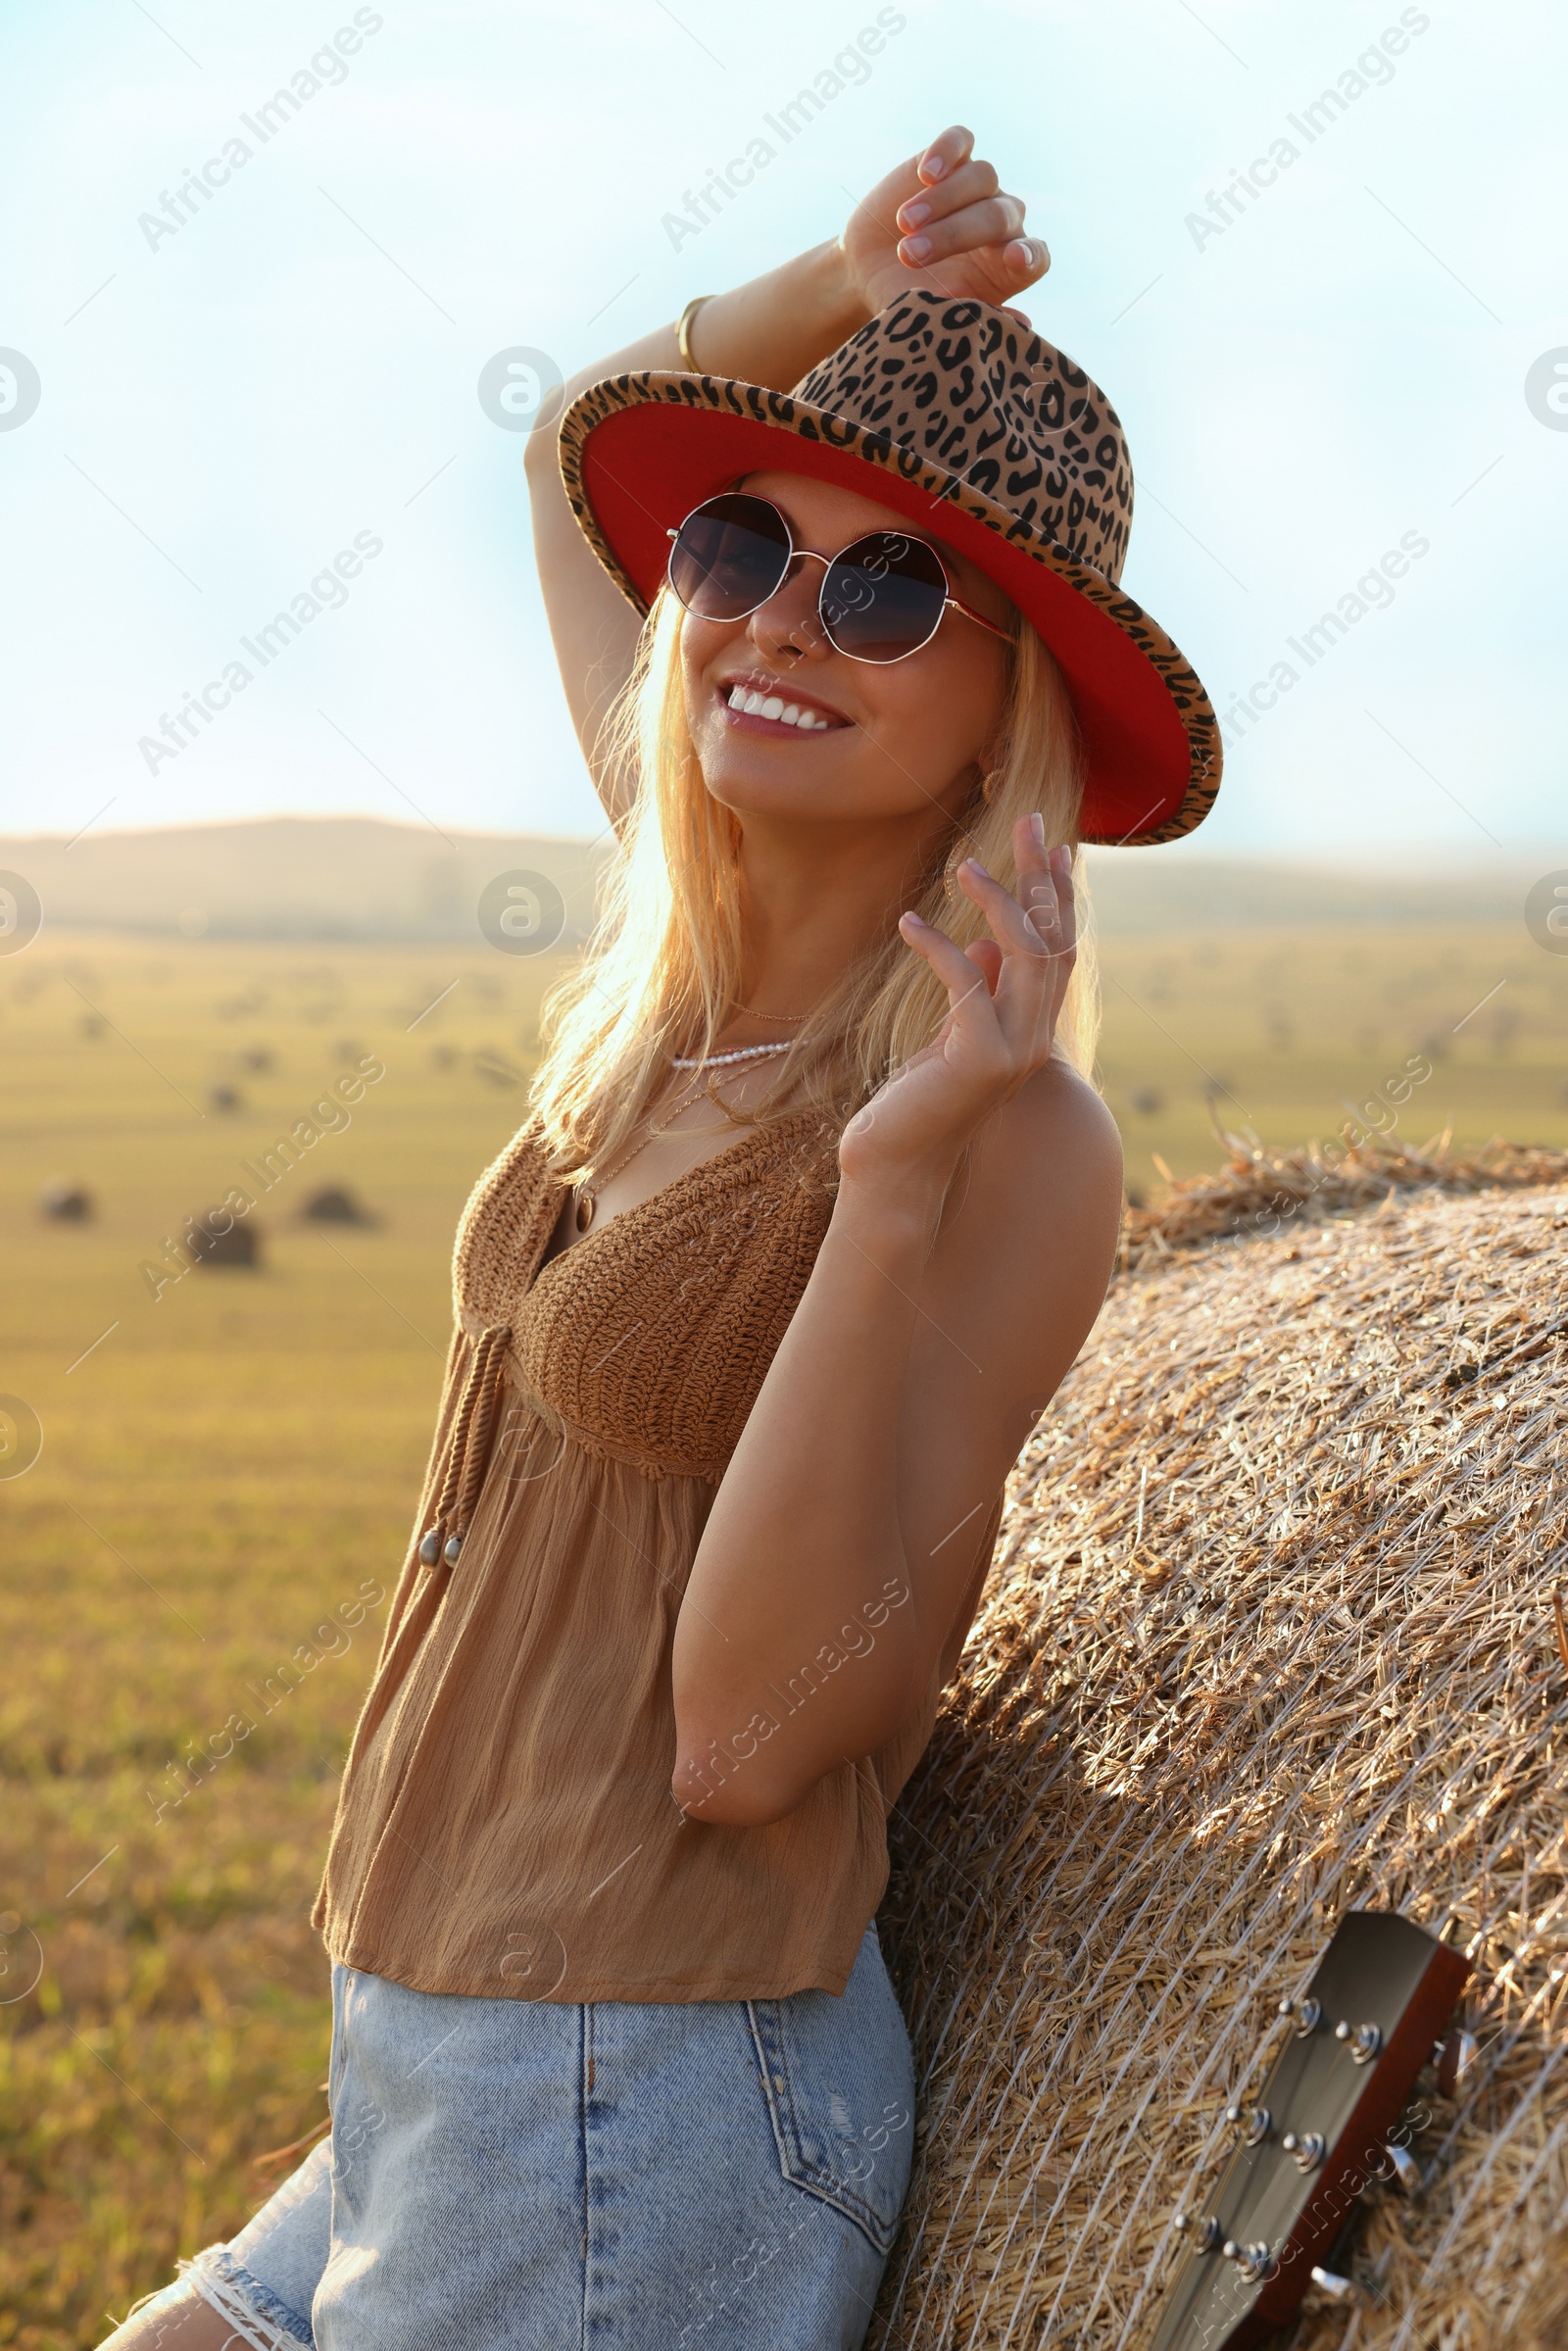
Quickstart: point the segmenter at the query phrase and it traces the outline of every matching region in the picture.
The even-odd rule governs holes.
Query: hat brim
[[[1171,841],[1193,830],[1214,803],[1222,770],[1219,727],[1204,688],[1173,640],[1118,586],[946,469],[927,464],[901,443],[797,398],[731,379],[650,371],[601,380],[569,404],[559,430],[560,465],[571,509],[603,564],[636,608],[646,613],[666,574],[670,528],[745,471],[783,469],[841,484],[891,508],[968,557],[1002,589],[1053,653],[1071,694],[1087,759],[1080,832],[1087,842],[1130,846]]]

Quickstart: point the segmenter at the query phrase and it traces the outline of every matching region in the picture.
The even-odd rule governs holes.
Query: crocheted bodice
[[[510,1334],[511,1379],[547,1406],[588,1451],[628,1462],[651,1476],[683,1475],[716,1482],[740,1436],[769,1363],[803,1293],[831,1214],[837,1174],[835,1139],[813,1113],[800,1113],[765,1129],[751,1132],[538,1267],[560,1213],[566,1187],[547,1173],[547,1153],[535,1128],[525,1128],[479,1181],[460,1224],[454,1265],[454,1306],[460,1326],[470,1335],[503,1328]]]

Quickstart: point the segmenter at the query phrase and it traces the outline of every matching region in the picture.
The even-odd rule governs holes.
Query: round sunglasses
[[[671,531],[668,581],[683,606],[699,617],[731,622],[750,615],[779,591],[798,558],[824,564],[816,610],[829,644],[850,659],[883,664],[906,659],[932,640],[949,606],[1010,645],[1012,635],[956,598],[939,555],[930,542],[890,531],[873,532],[852,542],[831,559],[795,546],[786,516],[770,501],[749,493],[729,492],[705,501]]]

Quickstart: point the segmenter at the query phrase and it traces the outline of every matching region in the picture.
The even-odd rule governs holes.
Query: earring
[[[973,853],[974,846],[972,838],[967,832],[960,832],[956,838],[945,864],[943,885],[945,898],[952,904],[958,905],[960,898],[956,878],[958,866]]]
[[[969,856],[974,854],[976,844],[972,832],[966,828],[956,833],[946,862],[944,877],[944,893],[950,903],[956,904],[959,900],[956,879],[957,866]],[[981,774],[977,790],[979,803],[988,807],[993,804],[1005,778],[1005,771],[999,766]],[[971,800],[966,812],[972,820],[975,810],[975,802]]]

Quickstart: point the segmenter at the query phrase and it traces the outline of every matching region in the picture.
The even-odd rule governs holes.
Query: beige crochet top
[[[582,2001],[780,1997],[810,1985],[840,1993],[887,1880],[886,1815],[931,1735],[938,1698],[977,1606],[1000,1517],[1000,1496],[977,1540],[970,1584],[938,1665],[890,1746],[831,1771],[789,1817],[761,1828],[713,1826],[683,1816],[669,1789],[676,1752],[669,1655],[682,1592],[715,1489],[809,1274],[830,1216],[837,1174],[834,1137],[806,1111],[748,1135],[541,1265],[565,1196],[535,1127],[527,1125],[479,1181],[460,1224],[455,1260],[456,1333],[411,1551],[395,1592],[378,1666],[352,1743],[315,1920],[334,1960],[432,1992]]]

